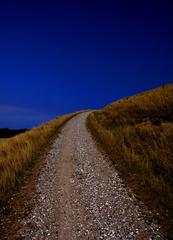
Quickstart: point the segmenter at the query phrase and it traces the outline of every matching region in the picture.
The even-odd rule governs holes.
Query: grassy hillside
[[[0,141],[0,202],[3,202],[7,200],[11,192],[14,188],[17,180],[20,174],[21,175],[24,171],[38,155],[41,149],[42,150],[44,145],[48,142],[50,138],[57,133],[60,128],[64,123],[76,114],[68,114],[70,115],[65,115],[57,118],[49,122],[24,133],[22,133],[9,139],[7,139]]]
[[[120,174],[137,195],[137,197],[147,204],[149,208],[156,209],[160,214],[159,221],[163,223],[161,216],[164,216],[164,222],[172,233],[170,233],[173,237],[173,230],[171,230],[171,217],[173,220],[173,83],[165,86],[134,96],[123,99],[112,104],[99,111],[96,111],[89,116],[88,121],[88,126],[94,135],[96,139],[111,157]]]

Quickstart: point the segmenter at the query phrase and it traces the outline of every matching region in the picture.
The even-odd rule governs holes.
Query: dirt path
[[[86,127],[86,119],[89,113],[82,113],[71,120],[66,124],[46,155],[45,164],[35,176],[35,186],[32,194],[28,196],[27,184],[23,188],[23,193],[19,193],[18,197],[20,201],[15,200],[15,202],[20,202],[23,195],[24,202],[22,206],[16,203],[1,225],[1,234],[0,239],[37,239],[35,240],[47,239],[56,240],[91,239],[120,239],[124,240],[128,239],[163,239],[160,234],[158,226],[151,222],[147,223],[145,218],[141,212],[141,208],[137,204],[135,198],[131,192],[126,189],[111,163],[104,154],[99,151]]]

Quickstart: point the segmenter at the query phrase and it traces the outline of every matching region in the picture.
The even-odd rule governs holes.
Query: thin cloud
[[[24,113],[30,113],[31,111],[31,109],[24,108],[16,106],[10,105],[0,105],[0,114],[6,114],[21,113],[19,114]]]
[[[41,113],[35,110],[18,106],[10,105],[0,105],[0,128],[3,127],[12,127],[16,125],[18,127],[26,125],[26,127],[30,127],[35,126],[43,122],[45,122],[55,117],[53,115],[45,113]]]

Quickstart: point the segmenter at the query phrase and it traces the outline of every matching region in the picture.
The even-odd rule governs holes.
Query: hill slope
[[[165,86],[131,97],[115,102],[99,111],[96,111],[89,116],[88,121],[88,126],[100,144],[112,158],[115,165],[119,172],[138,197],[149,206],[149,208],[155,209],[159,212],[161,216],[158,216],[159,221],[170,230],[171,222],[173,211],[173,125],[173,83]],[[165,224],[162,223],[163,215]],[[173,232],[169,234],[172,236]]]
[[[23,174],[24,170],[28,168],[31,164],[38,156],[39,152],[44,151],[43,147],[49,143],[51,137],[57,133],[61,126],[78,113],[72,113],[74,114],[69,114],[61,116],[47,123],[43,124],[38,127],[34,128],[29,131],[19,134],[11,138],[0,141],[0,203],[4,202],[8,199],[16,184],[20,180],[19,176]]]

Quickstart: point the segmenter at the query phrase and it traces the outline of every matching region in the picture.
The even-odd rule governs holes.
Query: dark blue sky
[[[61,114],[89,108],[100,108],[120,98],[159,86],[173,81],[173,4],[169,1],[138,1],[110,0],[104,1],[85,0],[77,1],[45,1],[29,0],[16,1],[0,0],[0,7],[0,122],[0,127],[18,128],[23,127],[31,127]]]

